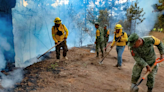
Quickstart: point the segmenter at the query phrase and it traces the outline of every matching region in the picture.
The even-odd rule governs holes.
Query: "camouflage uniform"
[[[135,42],[139,38],[137,34],[133,34],[129,37],[129,41],[128,44],[130,47],[131,53],[135,61],[136,61],[133,68],[132,73],[132,77],[131,82],[135,84],[136,84],[144,67],[148,66],[147,65],[151,66],[155,63],[156,57],[156,55],[153,47],[154,45],[157,46],[160,52],[160,54],[164,54],[164,47],[161,41],[158,39],[152,36],[146,36],[142,38],[143,42],[144,42],[143,45],[137,48],[134,48],[132,47]],[[152,88],[154,87],[155,77],[155,76],[157,72],[158,68],[157,65],[147,77],[147,84],[148,88]]]
[[[96,32],[96,45],[97,57],[99,54],[99,47],[101,49],[102,55],[103,57],[103,53],[104,39],[104,35],[103,28],[99,27]]]
[[[104,44],[105,48],[109,39],[109,33],[108,35],[109,30],[105,29],[104,30]]]

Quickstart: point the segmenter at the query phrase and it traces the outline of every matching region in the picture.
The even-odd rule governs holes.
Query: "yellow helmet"
[[[123,28],[121,24],[116,24],[115,29],[122,29]]]
[[[61,19],[58,17],[56,17],[54,21],[55,24],[61,24]]]

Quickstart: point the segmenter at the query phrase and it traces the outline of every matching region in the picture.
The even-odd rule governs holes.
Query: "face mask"
[[[61,25],[59,24],[55,24],[55,27],[59,27]]]

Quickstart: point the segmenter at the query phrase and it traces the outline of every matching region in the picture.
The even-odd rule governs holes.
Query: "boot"
[[[60,62],[60,59],[57,59],[56,62]]]
[[[135,85],[137,84],[132,83],[131,87],[130,88],[130,92],[138,92],[139,90],[139,88]]]
[[[148,91],[146,92],[152,92],[152,88],[148,88]]]
[[[68,57],[66,56],[63,58],[66,60],[68,60]]]
[[[102,57],[103,59],[104,55],[102,52]]]
[[[117,64],[113,67],[118,67],[118,64]]]
[[[121,66],[118,66],[118,69],[121,70]]]

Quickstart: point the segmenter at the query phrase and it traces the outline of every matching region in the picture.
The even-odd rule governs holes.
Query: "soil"
[[[75,47],[69,50],[68,55],[69,60],[64,60],[61,56],[61,59],[59,63],[55,62],[56,60],[55,56],[55,52],[52,52],[50,55],[51,58],[41,62],[35,64],[30,66],[25,69],[25,76],[21,83],[17,84],[16,89],[15,87],[14,92],[129,92],[129,90],[131,83],[131,78],[132,70],[134,62],[135,62],[130,53],[127,46],[126,46],[125,50],[123,54],[123,65],[121,70],[117,69],[119,68],[113,67],[116,65],[117,61],[117,55],[115,49],[115,47],[105,59],[101,65],[97,62],[101,61],[101,58],[96,58],[96,54],[94,53],[90,53],[90,49],[79,48],[75,48]],[[164,77],[163,72],[164,66],[164,62],[162,62],[159,67],[158,72],[156,76],[156,80],[155,85],[153,92],[163,92],[164,88]],[[146,80],[144,80],[142,84],[139,86],[140,90],[139,92],[146,92],[147,89],[146,84]],[[157,56],[159,56],[159,53],[157,48],[155,48],[156,53],[157,51]],[[146,72],[146,69],[144,69],[142,75]],[[109,52],[109,47],[108,50]],[[62,56],[62,51],[61,54]]]
[[[71,48],[68,52],[68,60],[65,60],[62,56],[62,50],[61,53],[61,58],[60,62],[56,62],[56,56],[55,51],[53,51],[49,53],[49,57],[40,62],[34,64],[24,69],[24,78],[21,83],[17,83],[15,87],[11,89],[5,89],[6,92],[129,92],[129,91],[131,84],[131,79],[132,69],[135,62],[128,48],[127,45],[123,54],[123,62],[121,70],[120,71],[117,67],[113,67],[116,65],[117,61],[117,56],[116,51],[114,46],[113,50],[109,53],[106,53],[107,57],[104,59],[103,64],[100,65],[99,63],[102,59],[101,57],[97,58],[96,57],[96,53],[90,53],[90,49],[94,50],[93,49],[92,47],[88,48],[75,48],[77,47]],[[163,62],[159,64],[158,72],[156,76],[155,86],[153,90],[153,92],[164,92],[164,77],[163,73],[164,67],[164,62]],[[145,79],[139,86],[139,92],[147,92],[146,81]],[[163,33],[155,32],[151,32],[150,35],[154,34],[153,35],[161,40],[163,40],[164,39],[163,35],[164,35]],[[158,49],[154,46],[157,57],[159,57],[159,53]],[[145,74],[146,70],[147,69],[144,69],[141,76]],[[107,51],[111,50],[109,46]]]

